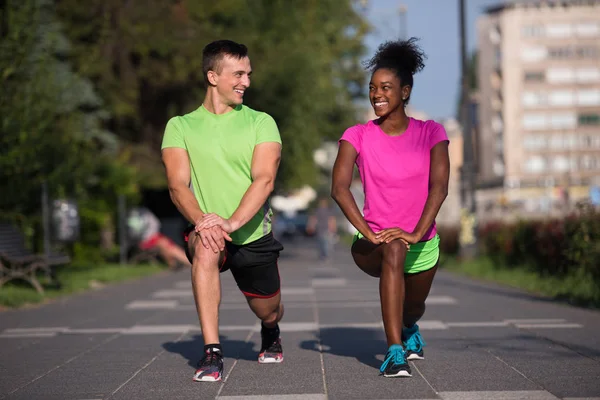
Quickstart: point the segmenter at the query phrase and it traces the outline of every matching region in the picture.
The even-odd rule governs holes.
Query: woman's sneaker
[[[216,348],[210,348],[206,350],[203,358],[199,361],[197,369],[193,377],[193,381],[204,382],[214,382],[221,381],[223,370],[223,357],[221,351]]]
[[[388,350],[383,363],[380,369],[380,373],[385,377],[412,377],[410,367],[407,362],[404,349],[401,345],[391,345]]]
[[[266,329],[263,324],[261,331],[261,337],[262,341],[261,348],[258,359],[258,363],[279,363],[283,362],[283,352],[281,342],[279,335],[279,327],[277,326],[273,329]]]
[[[402,334],[402,338],[406,353],[407,360],[423,360],[424,358],[423,348],[426,344],[422,338],[420,334],[418,325],[414,324],[411,328],[403,328]]]

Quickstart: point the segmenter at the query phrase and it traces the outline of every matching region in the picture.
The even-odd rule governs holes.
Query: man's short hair
[[[244,44],[240,44],[230,40],[219,40],[210,43],[203,48],[203,71],[205,83],[209,85],[207,75],[209,71],[214,71],[218,73],[220,72],[220,63],[226,55],[239,59],[241,59],[248,56],[248,49]]]

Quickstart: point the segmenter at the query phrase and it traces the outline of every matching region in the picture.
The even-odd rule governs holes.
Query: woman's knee
[[[424,313],[426,308],[425,302],[405,301],[404,308],[404,315],[408,317],[408,316],[420,318]]]
[[[383,245],[383,263],[386,267],[390,268],[399,268],[404,269],[404,263],[406,256],[407,249],[405,244],[399,240],[395,240],[391,242]]]

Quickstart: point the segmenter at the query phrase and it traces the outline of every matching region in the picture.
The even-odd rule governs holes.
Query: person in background
[[[160,232],[161,225],[159,220],[148,208],[141,207],[130,210],[127,220],[129,239],[136,242],[138,248],[142,251],[157,250],[160,257],[164,259],[170,270],[176,270],[182,267],[190,267],[191,265],[187,257],[184,249]]]
[[[309,218],[306,229],[308,234],[315,236],[318,244],[319,258],[321,260],[327,260],[330,256],[336,238],[337,230],[337,224],[334,212],[329,203],[329,200],[325,198],[321,198],[318,203],[318,206],[314,212]]]

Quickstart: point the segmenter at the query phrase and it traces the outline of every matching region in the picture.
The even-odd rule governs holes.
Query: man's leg
[[[223,352],[219,341],[218,326],[218,316],[221,294],[219,265],[224,254],[217,252],[210,248],[205,248],[199,236],[192,232],[189,236],[188,243],[188,250],[192,263],[192,285],[197,310],[204,341],[204,354],[198,365],[193,377],[193,381],[204,381],[213,382],[222,380],[223,366]]]
[[[247,296],[245,297],[251,309],[260,320],[265,327],[270,328],[274,328],[282,318],[284,313],[284,308],[281,302],[281,296],[279,292],[275,296],[268,298],[262,298]]]
[[[283,361],[283,351],[281,343],[280,334],[278,323],[284,315],[284,308],[281,302],[281,296],[279,292],[276,295],[269,298],[263,298],[248,296],[246,298],[251,309],[261,321],[261,346],[258,359],[259,363],[279,363]]]
[[[188,245],[189,251],[192,257],[192,284],[196,307],[199,320],[205,344],[214,344],[219,343],[218,324],[218,315],[221,296],[220,274],[219,267],[221,261],[224,256],[223,252],[219,253],[215,253],[212,249],[204,247],[199,236],[192,232],[189,237]]]

